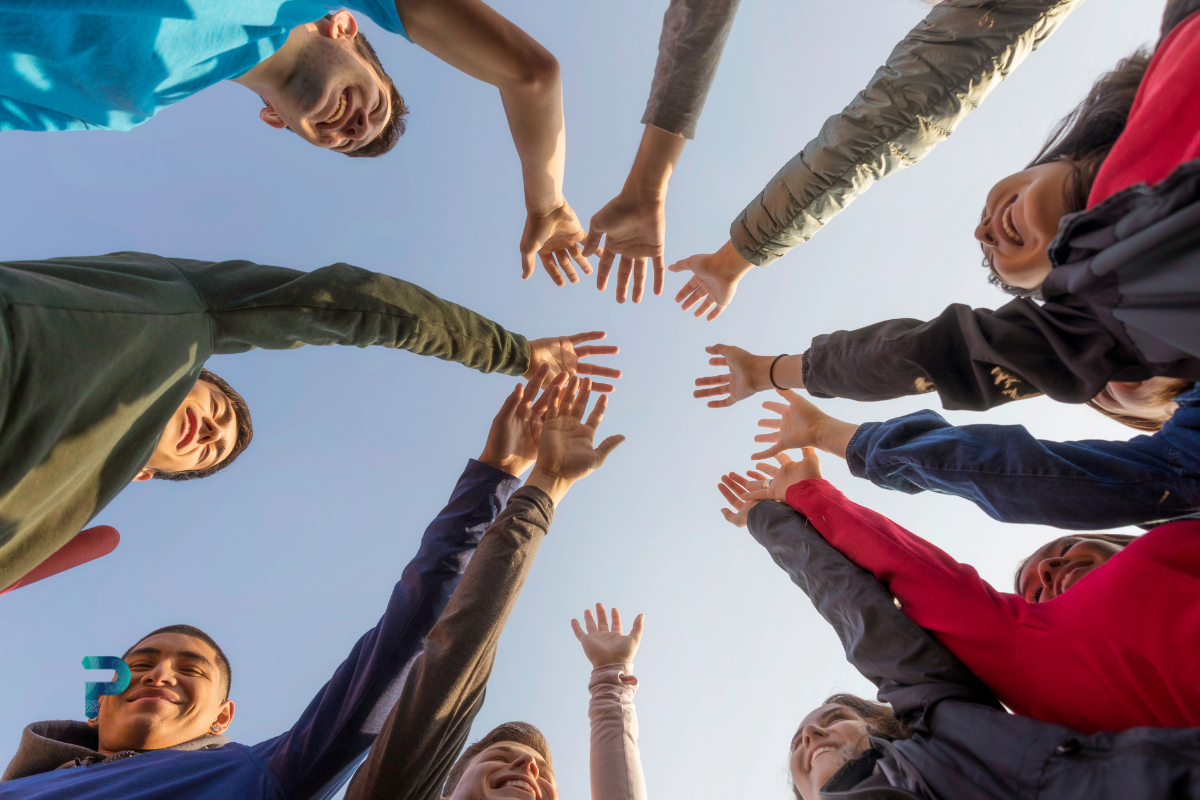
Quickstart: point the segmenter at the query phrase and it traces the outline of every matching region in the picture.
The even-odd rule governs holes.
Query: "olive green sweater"
[[[202,366],[211,355],[246,352],[254,348],[289,349],[306,345],[380,345],[458,362],[481,371],[520,375],[529,367],[528,341],[474,312],[445,301],[406,281],[339,263],[308,273],[244,261],[204,262],[135,253],[118,253],[105,256],[0,263],[0,495],[0,587],[10,585],[73,537],[124,488],[149,459],[169,419],[195,383]]]

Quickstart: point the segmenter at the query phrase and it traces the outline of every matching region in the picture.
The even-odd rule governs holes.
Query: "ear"
[[[134,481],[146,481],[152,479],[153,473],[149,468],[143,468],[131,479]]]
[[[220,726],[218,733],[223,733],[229,726],[232,722],[235,712],[235,705],[233,701],[227,700],[221,705],[217,716],[214,722]]]
[[[333,14],[330,20],[322,20],[325,24],[318,27],[319,32],[332,39],[346,38],[351,40],[356,36],[358,31],[357,22],[353,15],[345,8]]]
[[[260,110],[260,118],[262,122],[275,129],[282,129],[287,127],[287,123],[281,118],[273,108],[269,104]]]

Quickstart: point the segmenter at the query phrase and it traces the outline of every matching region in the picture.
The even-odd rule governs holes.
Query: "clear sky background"
[[[878,184],[809,243],[745,280],[731,308],[714,323],[698,321],[669,302],[685,278],[670,274],[665,295],[620,307],[590,281],[558,290],[542,272],[521,282],[517,245],[524,219],[519,167],[497,92],[367,22],[363,25],[412,109],[408,133],[391,156],[364,161],[323,153],[258,121],[259,98],[232,82],[206,90],[129,133],[5,134],[0,149],[0,236],[6,261],[140,250],[211,261],[238,258],[308,270],[340,261],[402,277],[533,338],[603,328],[623,352],[604,361],[625,370],[600,433],[628,436],[602,470],[573,489],[560,509],[503,638],[477,735],[510,718],[535,722],[551,741],[563,798],[588,797],[587,664],[568,622],[597,600],[648,618],[638,663],[640,742],[651,797],[787,799],[786,747],[797,722],[832,689],[871,694],[871,686],[846,664],[834,633],[748,534],[724,522],[715,485],[721,472],[748,467],[763,395],[729,409],[710,410],[691,396],[693,378],[713,373],[702,347],[720,341],[766,354],[803,352],[813,335],[896,317],[929,318],[953,301],[994,308],[1007,298],[988,286],[972,231],[989,187],[1031,159],[1050,128],[1117,59],[1156,38],[1162,2],[1089,0],[925,161]],[[233,660],[234,740],[252,744],[288,729],[362,633],[374,625],[426,525],[443,505],[467,459],[480,454],[489,422],[515,380],[391,350],[330,347],[215,357],[208,365],[242,392],[253,411],[257,439],[234,467],[207,481],[134,484],[96,519],[122,531],[121,547],[104,559],[0,598],[0,760],[7,761],[30,721],[80,717],[86,655],[118,654],[154,627],[185,621],[211,632]],[[695,139],[685,150],[668,199],[668,262],[721,246],[733,218],[782,165],[865,85],[892,48],[928,9],[916,0],[744,1]],[[553,51],[562,65],[568,138],[565,194],[584,222],[620,189],[636,149],[666,0],[497,0],[495,7]],[[851,497],[932,540],[1004,590],[1019,559],[1056,534],[1047,527],[1001,525],[957,497],[891,493],[849,476],[842,461],[824,458],[826,476]],[[982,414],[947,413],[954,422],[1022,423],[1043,438],[1126,438],[1129,431],[1089,410],[1038,398]],[[844,419],[864,423],[939,405],[936,395],[871,404],[824,400],[821,407]]]

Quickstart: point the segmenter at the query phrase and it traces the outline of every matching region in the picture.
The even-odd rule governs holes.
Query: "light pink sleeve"
[[[593,670],[589,683],[590,694],[589,715],[591,727],[591,745],[590,764],[592,800],[646,800],[647,794],[637,741],[638,728],[633,699],[638,683],[632,672],[633,663],[619,663],[601,666]]]

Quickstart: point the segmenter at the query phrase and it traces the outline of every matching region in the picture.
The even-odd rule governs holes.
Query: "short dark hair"
[[[526,746],[538,752],[553,770],[553,763],[548,743],[538,728],[526,722],[515,721],[501,724],[492,730],[479,740],[465,748],[450,770],[443,788],[442,797],[448,797],[452,794],[465,771],[474,757],[488,748],[502,742],[512,742]]]
[[[868,734],[873,737],[893,741],[911,738],[913,733],[910,727],[896,716],[890,705],[874,702],[849,693],[833,693],[823,701],[822,705],[837,705],[854,712],[866,725]],[[804,727],[800,727],[794,735],[789,750],[789,754],[794,753],[798,745]],[[804,800],[793,781],[792,788],[796,800]]]
[[[1044,544],[1020,562],[1014,574],[1014,590],[1018,595],[1021,590],[1020,581],[1022,574],[1029,563],[1037,552],[1057,543],[1069,538],[1084,540],[1096,540],[1118,545],[1123,548],[1127,546],[1138,538],[1139,535],[1098,533],[1083,532],[1085,533],[1064,535]]]
[[[378,134],[368,142],[353,150],[344,153],[351,157],[378,157],[392,150],[406,130],[406,120],[409,110],[391,78],[383,67],[375,50],[363,34],[359,31],[354,38],[356,49],[359,55],[372,66],[387,86],[390,99],[390,112],[388,120]],[[326,15],[327,20],[333,15]]]
[[[227,467],[247,448],[253,437],[253,427],[249,410],[242,396],[221,378],[206,369],[202,369],[198,380],[212,384],[226,395],[234,412],[236,421],[236,438],[228,456],[218,463],[205,469],[180,471],[173,472],[156,470],[152,471],[152,478],[173,481],[183,481],[209,477]]]
[[[1142,432],[1153,433],[1162,429],[1164,422],[1156,420],[1150,420],[1134,416],[1111,411],[1102,407],[1093,399],[1089,399],[1085,404],[1091,408],[1121,424]],[[1171,378],[1166,385],[1156,391],[1153,399],[1156,404],[1164,404],[1170,402],[1183,393],[1195,387],[1195,383],[1184,379]]]
[[[1148,50],[1140,49],[1095,80],[1084,100],[1055,124],[1041,149],[1024,169],[1061,161],[1069,163],[1073,171],[1064,187],[1064,207],[1067,214],[1084,210],[1099,169],[1125,128],[1131,108],[1152,56]],[[984,265],[989,271],[989,282],[1006,293],[1018,297],[1039,297],[1039,290],[1012,286],[998,278],[985,256]]]
[[[135,648],[147,639],[158,634],[171,633],[177,633],[198,639],[212,647],[215,652],[218,666],[223,679],[223,695],[222,702],[228,700],[230,691],[232,674],[229,660],[221,648],[212,637],[200,629],[190,625],[182,624],[175,624],[159,628],[143,636],[122,655],[124,661]]]

